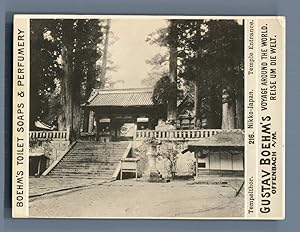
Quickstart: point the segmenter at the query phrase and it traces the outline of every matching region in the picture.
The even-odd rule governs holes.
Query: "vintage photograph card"
[[[12,215],[16,218],[95,218],[154,219],[252,219],[283,220],[285,215],[285,18],[280,16],[255,17],[183,16],[77,15],[15,15],[13,37],[13,130]]]

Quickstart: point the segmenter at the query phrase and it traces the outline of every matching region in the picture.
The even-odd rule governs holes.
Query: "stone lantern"
[[[158,155],[157,150],[157,146],[161,144],[160,140],[159,142],[154,136],[153,138],[146,139],[145,142],[147,145],[147,150],[146,154],[149,162],[149,166],[147,172],[147,173],[149,176],[148,181],[151,182],[158,182],[162,180],[162,177],[156,166],[156,159]]]

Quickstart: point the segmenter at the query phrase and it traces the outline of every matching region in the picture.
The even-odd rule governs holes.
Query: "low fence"
[[[207,137],[209,137],[218,133],[225,130],[219,129],[202,129],[200,130],[137,130],[136,133],[135,140],[142,140],[148,138],[156,138],[160,140],[196,140],[200,138]],[[69,139],[69,135],[68,131],[30,131],[29,134],[31,140],[51,140],[68,141]]]
[[[137,130],[136,133],[136,140],[142,140],[146,138],[156,138],[160,140],[196,140],[200,138],[207,137],[209,137],[218,133],[224,130],[220,129],[202,129],[200,130],[165,130],[160,131],[156,130]]]
[[[69,135],[68,131],[31,131],[30,130],[29,135],[30,140],[51,140],[68,141],[69,139]]]

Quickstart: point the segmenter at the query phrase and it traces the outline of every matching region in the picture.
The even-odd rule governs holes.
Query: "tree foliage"
[[[52,120],[48,117],[51,110],[51,105],[55,104],[55,100],[52,100],[52,95],[56,88],[56,84],[55,80],[62,78],[62,70],[58,61],[59,55],[59,48],[57,44],[54,40],[49,37],[49,29],[53,27],[54,21],[46,20],[31,20],[30,26],[31,28],[31,38],[30,51],[31,55],[30,64],[30,111],[30,127],[34,129],[34,122],[39,118],[45,119],[45,121],[49,122]],[[54,118],[51,114],[50,118]],[[57,23],[56,19],[54,23]]]
[[[155,85],[154,88],[152,99],[154,103],[155,104],[159,105],[160,104],[167,105],[170,98],[176,98],[176,96],[177,88],[175,83],[171,83],[169,77],[167,76],[163,76],[165,77],[160,78]]]
[[[35,120],[40,117],[48,122],[61,118],[61,126],[66,127],[68,126],[72,128],[78,132],[78,127],[80,119],[80,104],[87,98],[89,94],[87,90],[92,87],[101,86],[101,80],[97,82],[96,75],[100,73],[100,68],[95,64],[102,54],[98,46],[102,41],[101,21],[94,19],[69,19],[39,20],[35,19],[31,21],[31,65],[31,112],[30,119],[32,127]],[[75,119],[74,124],[70,125],[65,124],[67,117],[74,117]],[[94,73],[94,79],[87,81],[90,71]],[[70,99],[67,102],[66,98]]]
[[[234,20],[176,20],[176,26],[172,30],[162,29],[150,35],[149,42],[169,47],[174,45],[177,49],[177,64],[178,80],[186,85],[194,84],[195,93],[195,122],[200,122],[200,125],[194,125],[197,127],[202,127],[201,122],[203,118],[206,118],[208,123],[207,128],[220,128],[222,120],[222,93],[225,89],[230,95],[230,100],[231,108],[234,112],[235,127],[240,128],[243,126],[243,118],[242,107],[244,86],[243,67],[243,48],[244,44],[243,33],[243,26]],[[157,98],[155,102],[160,102]]]
[[[184,44],[184,54],[188,55],[182,60],[184,68],[181,71],[180,75],[184,78],[192,81],[199,87],[197,96],[199,107],[195,109],[195,117],[201,119],[204,115],[208,120],[208,127],[213,128],[218,128],[222,127],[221,123],[222,113],[222,93],[225,89],[229,92],[231,99],[232,110],[235,110],[236,101],[242,101],[244,88],[243,87],[243,46],[244,42],[243,37],[243,26],[232,20],[211,20],[204,21],[198,26],[198,31],[193,31],[193,34],[185,35]],[[231,114],[240,118],[244,116],[239,112],[235,112]],[[242,125],[235,125],[235,127],[242,127]]]
[[[154,87],[154,86],[159,79],[164,76],[167,76],[168,74],[169,69],[168,64],[168,56],[169,56],[167,52],[163,53],[159,53],[155,55],[150,59],[146,61],[146,63],[152,66],[151,70],[148,74],[147,77],[142,80],[142,84],[143,86]]]

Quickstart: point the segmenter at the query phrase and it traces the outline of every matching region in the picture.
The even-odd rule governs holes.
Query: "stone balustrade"
[[[201,129],[199,130],[137,130],[135,139],[138,140],[142,140],[148,138],[156,138],[160,140],[196,140],[200,138],[207,137],[214,135],[219,132],[223,130],[221,129]]]
[[[55,140],[64,141],[68,141],[69,139],[69,135],[68,131],[31,131],[29,132],[30,140],[52,140],[57,141]]]

